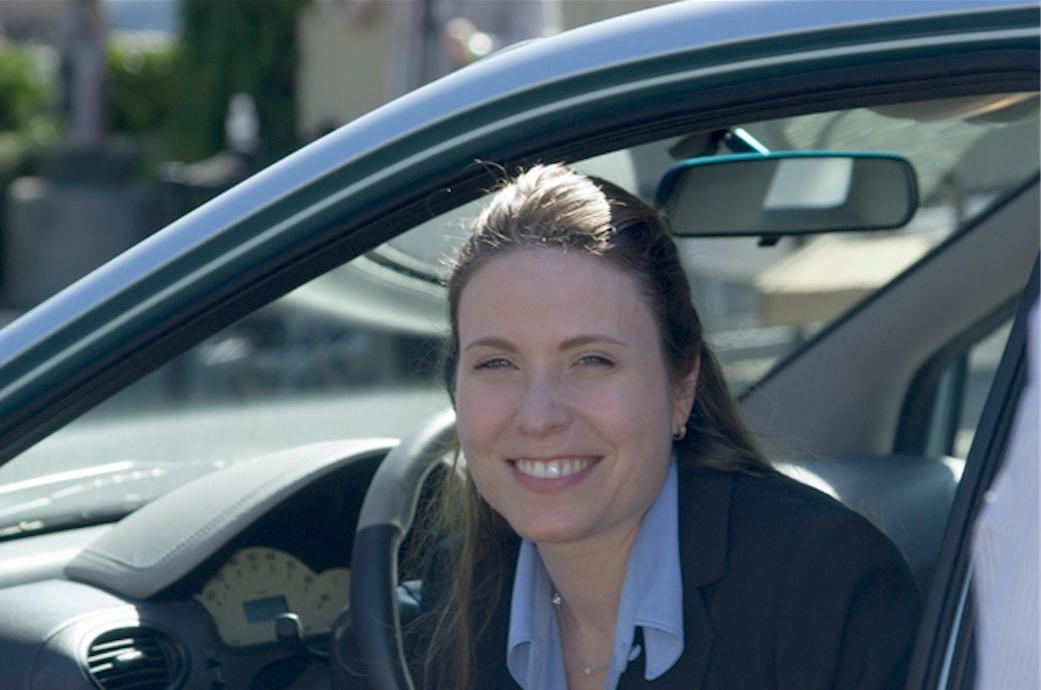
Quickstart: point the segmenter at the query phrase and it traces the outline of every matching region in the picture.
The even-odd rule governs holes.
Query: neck
[[[568,686],[573,690],[583,690],[603,687],[615,640],[616,625],[628,559],[642,520],[642,514],[634,523],[580,542],[563,545],[553,544],[539,544],[539,552],[561,601],[556,607]]]
[[[643,518],[641,514],[638,519],[609,533],[603,533],[577,543],[559,544],[538,544],[539,553],[562,601],[561,610],[581,631],[610,631],[613,637],[629,555]]]

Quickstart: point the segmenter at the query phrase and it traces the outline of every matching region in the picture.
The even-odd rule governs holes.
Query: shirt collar
[[[645,516],[630,555],[620,605],[617,635],[627,634],[630,640],[637,626],[642,627],[646,650],[645,679],[652,680],[665,673],[681,655],[684,647],[683,618],[683,594],[678,533],[678,480],[676,464],[672,462],[662,491]]]
[[[543,671],[549,651],[549,642],[552,637],[552,583],[534,544],[526,539],[521,542],[515,573],[507,645],[507,665],[512,676],[523,689],[536,687],[538,679],[543,678]]]
[[[637,626],[643,627],[645,654],[645,679],[652,680],[664,674],[680,657],[684,649],[683,626],[683,592],[678,537],[678,478],[676,464],[673,459],[661,491],[643,519],[629,558],[620,604],[616,635],[616,651],[620,640],[629,645]],[[513,678],[524,688],[536,687],[539,680],[555,674],[559,653],[556,628],[552,603],[552,583],[534,544],[524,539],[521,544],[515,574],[507,646],[507,666]]]

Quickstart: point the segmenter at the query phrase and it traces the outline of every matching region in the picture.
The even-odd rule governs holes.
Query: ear
[[[681,428],[687,421],[691,413],[697,390],[697,385],[700,368],[700,355],[695,361],[690,372],[674,384],[673,393],[673,418],[671,428],[674,432]]]

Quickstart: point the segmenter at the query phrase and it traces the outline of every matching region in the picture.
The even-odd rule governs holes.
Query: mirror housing
[[[669,168],[659,184],[656,203],[669,217],[673,233],[678,236],[756,236],[766,238],[821,233],[892,229],[906,225],[918,207],[917,179],[912,164],[901,156],[879,153],[814,151],[786,151],[693,158],[678,162]]]

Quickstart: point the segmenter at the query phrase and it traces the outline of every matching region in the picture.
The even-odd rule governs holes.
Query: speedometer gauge
[[[305,636],[329,631],[334,619],[348,603],[349,571],[344,568],[331,568],[318,575],[296,557],[280,550],[262,547],[251,547],[236,551],[195,597],[211,615],[224,642],[231,646],[242,646],[274,641],[276,637],[274,619],[282,613],[296,613],[300,618]]]

